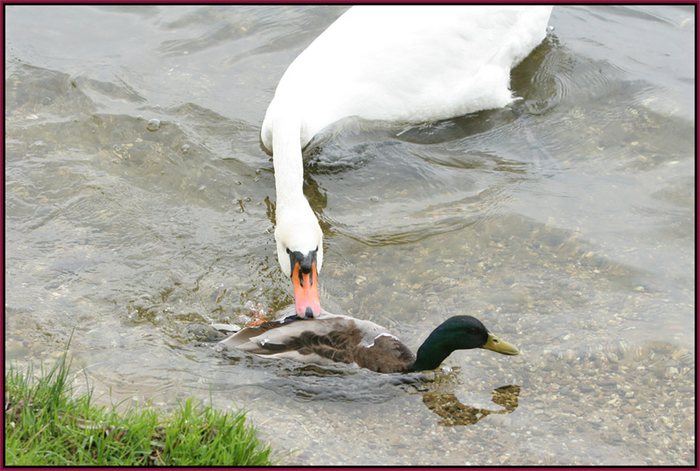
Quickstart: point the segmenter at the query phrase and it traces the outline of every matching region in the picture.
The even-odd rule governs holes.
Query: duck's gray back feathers
[[[319,318],[309,319],[286,318],[278,321],[268,322],[255,327],[247,327],[219,342],[225,346],[267,357],[289,358],[299,361],[326,364],[334,362],[349,363],[380,372],[394,372],[405,371],[415,360],[413,353],[395,337],[387,332],[384,328],[372,322],[324,312]]]

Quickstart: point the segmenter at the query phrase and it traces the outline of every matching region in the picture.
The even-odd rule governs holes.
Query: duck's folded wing
[[[246,350],[246,345],[251,342],[251,339],[262,334],[267,330],[274,328],[274,324],[278,324],[278,322],[268,322],[259,326],[253,327],[246,327],[232,334],[219,342],[217,344],[227,348],[234,348],[244,350]]]
[[[358,344],[361,336],[352,323],[340,317],[328,318],[269,322],[259,326],[246,328],[221,341],[221,345],[260,355],[276,355],[287,352],[295,352],[302,356],[314,354],[336,361],[347,362],[345,357],[339,352],[351,353],[354,346]]]
[[[377,336],[371,344],[366,346],[358,346],[354,355],[356,363],[360,366],[377,372],[384,373],[404,372],[414,363],[415,359],[414,355],[399,339],[392,335],[384,333]]]

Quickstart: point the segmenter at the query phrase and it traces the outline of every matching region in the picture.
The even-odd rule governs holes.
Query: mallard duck
[[[478,319],[464,315],[450,317],[433,330],[414,355],[406,345],[384,328],[372,322],[343,315],[337,315],[323,311],[318,318],[303,319],[294,315],[252,327],[247,327],[221,341],[220,344],[227,348],[231,347],[265,357],[278,358],[287,358],[307,363],[323,364],[342,363],[353,364],[381,373],[410,372],[436,369],[454,350],[463,349],[483,348],[507,355],[517,355],[520,351],[516,347],[490,333]]]
[[[313,41],[290,65],[280,80],[262,123],[261,139],[264,146],[273,156],[276,192],[276,248],[280,267],[293,284],[296,312],[298,316],[317,317],[321,311],[317,278],[323,263],[323,234],[316,217],[303,193],[303,172],[302,149],[324,128],[346,117],[409,123],[418,123],[450,118],[481,110],[503,107],[513,99],[509,86],[511,69],[529,54],[545,37],[552,6],[456,6],[434,5],[384,6],[372,5],[351,7]]]

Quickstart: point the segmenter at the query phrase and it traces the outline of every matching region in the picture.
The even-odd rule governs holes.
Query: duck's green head
[[[418,350],[416,358],[411,370],[416,371],[427,370],[437,368],[447,356],[456,350],[465,349],[483,348],[507,355],[516,355],[520,352],[515,346],[497,337],[489,332],[481,321],[471,316],[455,316],[448,319],[440,325],[431,333]]]

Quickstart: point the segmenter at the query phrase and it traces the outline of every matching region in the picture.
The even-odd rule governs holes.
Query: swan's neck
[[[301,129],[299,119],[286,117],[276,119],[273,126],[273,161],[275,180],[277,207],[278,211],[287,207],[306,203],[303,191],[303,162],[300,141],[300,133]]]

